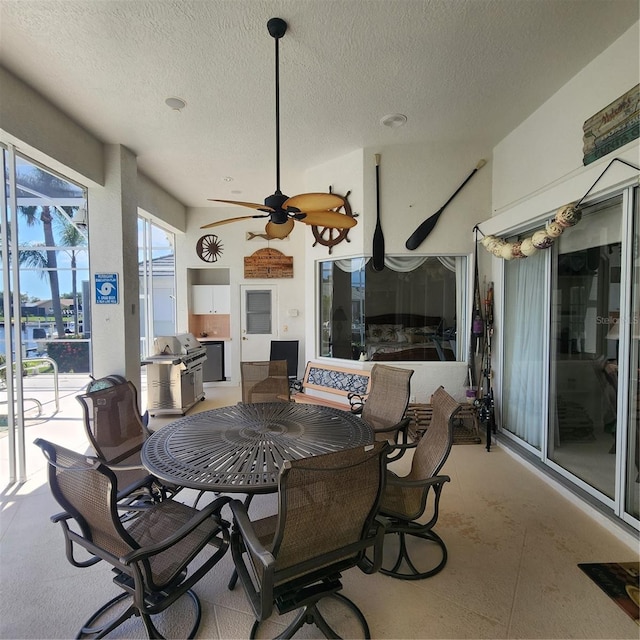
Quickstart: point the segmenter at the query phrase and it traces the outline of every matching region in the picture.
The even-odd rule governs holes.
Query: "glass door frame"
[[[0,220],[2,259],[4,330],[5,379],[7,395],[7,442],[8,448],[9,484],[22,483],[27,480],[26,455],[26,425],[23,375],[19,375],[27,358],[28,339],[23,338],[21,294],[26,293],[22,288],[22,283],[26,278],[25,273],[29,271],[56,272],[59,278],[61,273],[72,272],[74,316],[78,325],[78,297],[75,292],[75,281],[78,271],[87,271],[88,278],[90,262],[87,230],[80,232],[87,242],[81,245],[73,243],[61,244],[62,239],[55,230],[52,246],[36,245],[48,253],[67,252],[71,249],[86,251],[86,265],[80,267],[74,262],[79,254],[74,254],[68,267],[61,266],[57,259],[54,265],[23,267],[19,252],[32,248],[29,242],[25,244],[19,236],[23,230],[20,222],[21,208],[26,206],[47,207],[55,211],[55,215],[64,220],[65,230],[73,225],[78,232],[80,223],[64,207],[80,209],[86,207],[88,188],[21,152],[12,143],[0,143],[0,167],[3,179],[3,196],[0,200]],[[62,195],[41,191],[38,186],[24,184],[18,179],[19,169],[27,166],[77,190],[78,196]],[[49,357],[39,358],[52,362],[57,412],[58,374],[57,364],[49,353]],[[83,325],[90,322],[90,305],[83,299]],[[87,377],[91,372],[91,339],[79,339],[88,345],[88,364]],[[30,194],[25,201],[19,190]],[[73,326],[76,333],[79,327]]]
[[[172,234],[174,238],[173,245],[173,303],[172,307],[173,333],[177,330],[176,286],[175,251],[175,234],[150,218],[139,213],[138,220],[142,227],[139,231],[138,243],[140,284],[139,291],[139,304],[141,316],[144,320],[141,327],[140,343],[140,354],[142,358],[153,356],[153,341],[155,337],[154,300],[154,289],[153,285],[154,271],[154,227],[163,232]]]
[[[546,420],[542,427],[540,451],[506,429],[499,428],[501,436],[512,440],[558,474],[611,510],[615,516],[640,531],[640,521],[625,511],[625,494],[629,455],[628,449],[629,421],[630,371],[631,322],[620,322],[620,352],[622,356],[619,361],[617,400],[615,481],[614,499],[611,499],[553,461],[548,456],[550,414],[549,410],[552,379],[549,343],[551,335],[551,260],[558,248],[554,245],[547,253],[545,263],[546,289],[544,297],[547,310],[547,329],[545,336],[547,347],[544,351],[543,365],[546,382],[546,393],[542,400],[545,407]],[[634,213],[640,217],[640,210],[635,210],[640,204],[638,181],[636,177],[594,198],[584,201],[585,209],[621,195],[621,231],[622,235],[621,272],[620,310],[620,318],[628,318],[632,310],[632,299],[633,287],[640,287],[640,283],[632,283],[634,240]],[[502,285],[500,292],[502,311],[500,315],[500,323],[504,328],[505,264],[500,260],[498,277]],[[501,337],[499,359],[501,375],[499,384],[504,385],[504,345]],[[529,223],[515,233],[525,233],[532,227]],[[514,235],[514,230],[510,230],[510,235]]]

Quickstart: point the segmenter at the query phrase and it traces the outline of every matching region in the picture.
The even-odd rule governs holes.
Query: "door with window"
[[[273,285],[243,285],[241,289],[241,361],[257,361],[269,359],[271,341],[277,339],[277,287]]]

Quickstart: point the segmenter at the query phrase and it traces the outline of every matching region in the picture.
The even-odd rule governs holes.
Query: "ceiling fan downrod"
[[[276,204],[272,196],[267,199],[271,201],[269,204],[265,199],[265,204],[277,210],[282,210],[282,206],[287,199],[287,196],[283,196],[280,187],[280,116],[279,93],[279,39],[285,35],[287,28],[287,24],[282,18],[271,18],[267,24],[268,31],[275,41],[275,107],[276,125],[275,129],[276,135],[276,190],[273,196],[278,196],[280,201]],[[286,216],[282,221],[286,221]]]

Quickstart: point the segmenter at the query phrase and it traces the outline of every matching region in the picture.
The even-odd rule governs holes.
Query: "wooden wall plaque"
[[[293,257],[285,255],[279,251],[269,248],[265,248],[257,251],[250,256],[244,258],[244,278],[293,278]]]
[[[587,120],[583,126],[583,164],[586,165],[610,153],[620,147],[640,137],[640,84],[635,86]]]

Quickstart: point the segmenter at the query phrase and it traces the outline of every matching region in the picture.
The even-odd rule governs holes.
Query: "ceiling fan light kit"
[[[288,25],[282,18],[271,18],[267,23],[268,32],[275,41],[275,122],[276,144],[276,188],[273,194],[264,199],[264,204],[218,199],[210,199],[213,201],[251,208],[265,213],[229,218],[204,225],[200,228],[208,228],[240,220],[254,218],[269,218],[264,231],[268,237],[281,239],[287,237],[295,226],[294,222],[299,221],[314,227],[319,226],[326,228],[347,229],[358,224],[355,219],[336,210],[344,205],[343,199],[331,193],[312,193],[296,195],[290,198],[282,193],[280,186],[280,120],[279,97],[279,39],[285,35]]]

